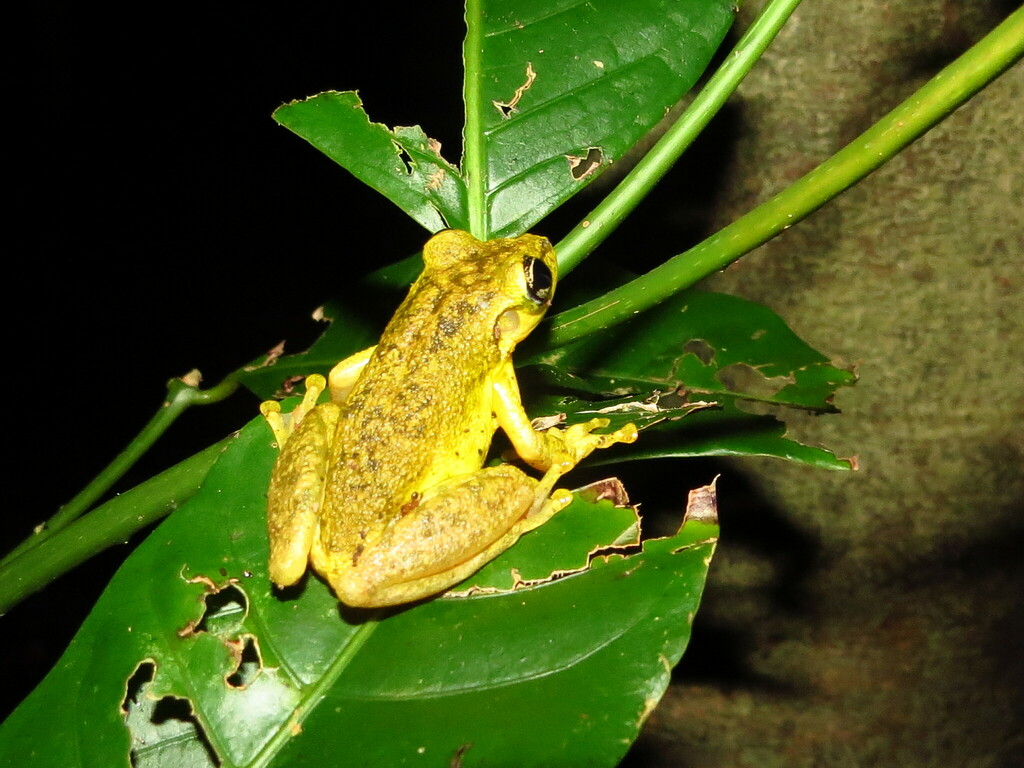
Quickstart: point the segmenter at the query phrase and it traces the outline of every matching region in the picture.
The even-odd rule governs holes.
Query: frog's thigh
[[[319,517],[323,498],[329,448],[339,413],[339,407],[329,403],[317,406],[306,414],[285,444],[273,470],[267,498],[268,527],[270,547],[269,570],[271,580],[279,586],[294,584],[306,570],[310,548]]]
[[[332,584],[342,601],[350,605],[370,607],[397,604],[433,595],[461,581],[509,547],[525,532],[539,525],[565,504],[535,505],[539,483],[515,467],[503,465],[480,470],[471,476],[452,480],[435,489],[388,530],[380,540],[360,553],[354,564],[335,574]],[[525,517],[536,506],[540,507],[539,513]]]

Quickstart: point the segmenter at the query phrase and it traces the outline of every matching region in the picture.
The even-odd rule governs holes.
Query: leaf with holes
[[[136,766],[291,766],[318,764],[329,753],[332,765],[447,765],[462,750],[471,749],[473,761],[520,765],[615,765],[667,685],[670,665],[679,659],[687,642],[718,531],[711,488],[689,505],[686,523],[675,536],[636,544],[636,515],[600,498],[613,486],[599,487],[524,539],[459,589],[473,596],[436,599],[382,614],[343,610],[323,583],[312,577],[280,596],[269,589],[264,493],[275,454],[269,429],[258,419],[245,427],[211,470],[201,491],[163,523],[121,567],[56,668],[0,728],[0,764],[26,766],[105,766],[126,764],[130,753]],[[517,581],[537,585],[517,590]]]
[[[783,423],[765,411],[792,409],[821,413],[836,412],[832,399],[837,388],[852,385],[857,378],[805,343],[770,309],[735,296],[690,290],[599,336],[564,347],[534,354],[525,364],[536,369],[549,386],[527,388],[540,396],[530,404],[532,414],[568,413],[570,421],[584,420],[599,412],[610,417],[614,426],[631,419],[645,432],[638,444],[618,457],[627,459],[719,455],[767,455],[833,469],[851,469],[852,463],[818,447],[803,445],[787,436]],[[614,454],[595,458],[595,464],[613,460]]]
[[[467,4],[465,103],[467,112],[462,163],[458,166],[443,159],[440,146],[418,127],[390,129],[370,120],[355,92],[329,92],[284,105],[273,114],[276,119],[398,205],[431,232],[446,227],[468,229],[482,239],[521,234],[597,176],[599,171],[625,154],[696,82],[733,21],[731,0],[560,0],[482,0]]]
[[[399,127],[392,130],[381,124],[371,122],[357,93],[332,91],[281,106],[274,113],[275,120],[305,139],[367,184],[383,194],[429,231],[434,232],[447,227],[469,229],[465,184],[456,168],[442,158],[440,144],[428,138],[419,127]]]

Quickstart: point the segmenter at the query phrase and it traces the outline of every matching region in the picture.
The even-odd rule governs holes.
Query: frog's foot
[[[639,435],[636,426],[631,423],[627,424],[611,433],[595,434],[593,430],[606,427],[611,422],[605,418],[595,418],[586,422],[573,425],[563,430],[552,430],[546,433],[560,443],[560,455],[556,455],[552,468],[559,467],[563,475],[595,450],[609,447],[617,443],[634,443]]]
[[[549,520],[557,513],[572,503],[574,497],[571,491],[563,488],[551,491],[554,483],[560,478],[560,474],[550,476],[550,471],[538,483],[536,495],[533,505],[520,523],[523,532],[529,531],[539,527]]]
[[[304,413],[298,424],[288,424],[283,439],[287,440],[274,465],[267,494],[267,516],[270,548],[269,571],[272,581],[282,587],[295,583],[306,569],[313,537],[320,517],[332,441],[340,414],[340,407],[333,403],[323,403]],[[280,418],[280,412],[270,408],[270,414]]]
[[[636,426],[630,423],[611,433],[596,434],[592,431],[608,426],[609,420],[605,418],[595,418],[586,422],[573,425],[565,429],[552,429],[545,433],[546,437],[554,443],[552,454],[553,461],[537,485],[535,501],[526,518],[532,522],[536,517],[537,521],[532,527],[537,527],[572,501],[572,493],[565,489],[553,490],[559,479],[595,450],[606,448],[617,443],[634,443],[639,435]]]
[[[288,438],[296,429],[306,414],[314,408],[321,393],[325,390],[327,385],[324,377],[319,374],[312,374],[305,379],[306,391],[302,401],[286,417],[282,415],[279,402],[275,400],[264,401],[260,406],[260,411],[267,421],[273,433],[279,449],[283,448]]]

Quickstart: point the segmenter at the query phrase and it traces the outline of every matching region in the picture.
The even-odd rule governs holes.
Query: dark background
[[[875,176],[715,280],[715,286],[771,305],[814,347],[860,367],[861,384],[840,396],[838,419],[793,421],[800,435],[861,458],[861,473],[842,476],[774,462],[648,462],[623,468],[631,495],[656,517],[666,493],[676,498],[721,470],[723,536],[691,647],[629,760],[637,766],[1015,765],[1024,759],[1021,656],[1022,432],[1022,298],[1024,78],[1020,66]],[[3,544],[14,545],[93,477],[160,405],[166,379],[199,367],[209,384],[285,338],[294,352],[316,337],[309,313],[352,277],[418,250],[426,233],[392,205],[270,119],[276,105],[328,89],[359,89],[371,118],[386,124],[421,124],[453,161],[459,155],[461,10],[454,4],[364,10],[343,4],[303,5],[279,11],[245,8],[111,10],[45,2],[37,5],[27,31],[30,56],[9,105],[15,179],[6,325],[13,344],[9,443],[15,447]],[[806,3],[711,131],[605,250],[656,262],[738,216],[833,153],[1012,11],[1008,2],[858,0],[842,5]],[[77,569],[2,618],[6,706],[14,706],[54,663],[128,548],[118,547]],[[224,404],[188,413],[121,486],[126,488],[220,438],[256,414],[257,399],[241,392]],[[578,200],[536,230],[557,240],[589,205]]]
[[[255,4],[212,4],[197,12],[171,6],[135,8],[40,2],[26,30],[30,58],[10,108],[22,188],[14,193],[6,323],[11,349],[15,457],[2,541],[7,550],[68,500],[123,448],[162,403],[166,380],[198,367],[208,385],[287,338],[291,352],[305,348],[322,328],[309,318],[315,308],[355,276],[419,250],[426,233],[402,212],[270,119],[279,104],[329,89],[361,89],[373,119],[393,125],[421,123],[457,161],[461,127],[460,48],[463,26],[457,5],[408,7],[400,15],[368,12],[346,3],[304,5],[281,10]],[[5,705],[14,707],[56,660],[128,548],[117,547],[76,570],[3,617],[6,654]],[[257,399],[243,390],[222,404],[194,410],[183,417],[119,488],[131,486],[231,432],[257,414]]]

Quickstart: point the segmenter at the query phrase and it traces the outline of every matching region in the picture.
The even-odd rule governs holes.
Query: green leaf
[[[590,463],[598,465],[617,460],[636,460],[658,458],[686,458],[704,456],[764,456],[793,461],[824,469],[849,470],[855,468],[855,460],[838,457],[829,450],[792,439],[784,423],[772,415],[755,415],[741,409],[734,400],[726,399],[716,408],[692,412],[684,419],[668,418],[658,423],[656,427],[645,431],[636,445],[616,456],[598,456]]]
[[[696,82],[733,21],[732,3],[727,0],[594,0],[588,3],[511,0],[490,0],[467,4],[465,148],[460,168],[442,158],[440,144],[428,138],[419,127],[390,129],[369,119],[357,94],[330,92],[281,106],[273,117],[387,197],[432,233],[446,226],[467,229],[482,239],[523,233],[596,176],[600,170],[624,155]]]
[[[526,362],[563,368],[612,394],[684,387],[687,393],[714,398],[722,395],[828,413],[836,410],[830,401],[837,387],[851,384],[856,378],[851,372],[834,367],[829,360],[800,339],[774,312],[764,306],[734,296],[691,289],[632,320],[592,338],[536,355]]]
[[[121,567],[56,668],[0,728],[0,765],[123,766],[133,745],[137,765],[311,766],[330,754],[332,765],[447,765],[460,750],[471,750],[473,762],[524,765],[615,765],[667,684],[669,669],[685,648],[717,533],[712,498],[706,497],[677,535],[624,551],[603,549],[587,569],[584,559],[600,544],[622,546],[634,517],[605,503],[576,502],[569,511],[573,525],[545,525],[520,542],[534,552],[519,562],[515,547],[493,563],[494,573],[515,568],[531,575],[549,567],[574,573],[532,588],[466,597],[442,598],[383,614],[342,610],[325,585],[311,576],[299,587],[277,596],[268,588],[264,492],[275,453],[267,426],[256,419],[242,431],[211,471],[201,491],[159,527]],[[596,540],[581,519],[590,517],[604,534]]]
[[[315,318],[329,324],[326,329],[308,350],[290,355],[271,353],[238,370],[234,374],[241,383],[260,397],[269,399],[289,394],[297,381],[312,373],[327,374],[332,367],[341,360],[376,343],[384,321],[369,316],[369,312],[360,312],[354,302],[336,301],[329,303],[318,309]]]
[[[673,456],[724,455],[769,455],[829,468],[850,469],[851,463],[817,447],[802,445],[786,436],[784,425],[765,410],[791,409],[824,413],[836,412],[832,399],[837,388],[855,383],[854,373],[835,367],[830,360],[806,344],[770,309],[734,296],[690,290],[599,336],[532,356],[525,363],[540,368],[550,391],[561,389],[574,395],[532,403],[540,414],[567,412],[570,423],[601,414],[610,417],[613,428],[632,420],[644,431],[639,442],[627,451],[597,457],[595,461]],[[619,395],[618,399],[596,401],[599,393]]]
[[[468,230],[465,184],[455,168],[440,156],[440,144],[428,138],[419,127],[397,127],[393,131],[381,124],[371,122],[363,109],[362,102],[357,93],[331,91],[279,107],[273,114],[274,119],[308,141],[358,178],[384,195],[432,233],[449,226]]]
[[[496,558],[451,591],[461,594],[484,592],[507,591],[522,585],[544,583],[552,580],[552,573],[561,576],[584,571],[589,566],[592,556],[599,551],[625,550],[640,545],[640,520],[635,509],[629,506],[625,490],[616,479],[608,479],[579,489],[572,503],[547,523],[542,536],[526,536],[517,544],[513,555]]]
[[[616,328],[565,347],[531,354],[521,361],[520,377],[529,415],[541,417],[564,414],[569,425],[599,416],[609,418],[613,430],[633,421],[644,434],[635,446],[614,448],[590,459],[594,465],[651,458],[711,456],[771,456],[824,468],[849,470],[853,463],[819,447],[792,439],[775,413],[790,409],[835,414],[832,398],[838,388],[855,384],[856,375],[838,367],[803,341],[770,309],[734,296],[691,290]],[[273,397],[286,379],[316,371],[324,373],[338,360],[374,342],[366,324],[350,313],[347,321],[333,324],[308,352],[283,358],[274,366],[253,368],[239,374],[242,381],[264,397]],[[343,309],[338,307],[328,310],[337,316]]]
[[[483,233],[490,238],[527,231],[544,216],[598,175],[599,171],[622,156],[690,89],[704,70],[732,22],[732,3],[726,0],[596,0],[582,4],[573,0],[491,0],[467,5],[466,78],[467,130],[464,167],[471,182],[470,201],[478,200],[485,219]]]
[[[589,458],[588,463],[593,466],[614,464],[621,461],[661,458],[688,458],[704,456],[768,456],[828,469],[848,470],[854,468],[853,460],[836,457],[832,452],[816,446],[804,444],[788,436],[785,424],[774,416],[753,414],[740,408],[743,401],[731,396],[722,396],[713,401],[698,400],[693,402],[675,392],[607,399],[589,399],[564,394],[556,395],[549,390],[540,395],[532,394],[529,399],[530,412],[543,417],[561,413],[566,424],[580,423],[595,417],[608,418],[610,431],[632,422],[641,432],[639,442],[628,446],[615,446]]]

